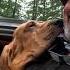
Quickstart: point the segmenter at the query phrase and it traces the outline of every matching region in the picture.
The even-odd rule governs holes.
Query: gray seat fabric
[[[50,60],[50,61],[43,63],[45,64],[40,63],[40,64],[35,63],[31,65],[29,67],[28,66],[26,70],[70,70],[70,66],[69,66],[65,64],[59,65],[60,64],[54,61],[55,60]]]

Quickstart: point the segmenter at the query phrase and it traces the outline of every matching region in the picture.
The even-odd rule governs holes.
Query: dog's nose
[[[54,25],[56,25],[61,28],[63,27],[63,19],[57,19],[53,21]]]

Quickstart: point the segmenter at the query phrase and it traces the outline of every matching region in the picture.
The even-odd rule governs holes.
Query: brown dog
[[[57,25],[53,24],[55,23],[53,21],[52,23],[48,21],[47,23],[47,21],[43,22],[30,21],[22,24],[15,30],[14,34],[13,38],[14,37],[12,42],[4,47],[3,51],[1,55],[0,64],[0,70],[20,70],[24,69],[25,65],[29,62],[33,60],[33,59],[37,57],[46,49],[48,49],[48,47],[50,47],[52,43],[55,39],[60,33],[62,30],[62,28]]]

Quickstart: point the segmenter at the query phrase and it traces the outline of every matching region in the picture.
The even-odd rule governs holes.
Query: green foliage
[[[27,20],[31,19],[36,20],[44,20],[51,19],[55,19],[59,17],[60,19],[62,16],[62,12],[61,12],[63,8],[62,7],[60,0],[32,0],[28,2],[28,0],[13,0],[15,1],[11,0],[0,0],[0,16],[8,17],[11,18],[15,18]]]
[[[28,10],[27,11],[27,15],[31,14],[35,13],[36,16],[33,15],[29,17],[35,17],[36,20],[44,20],[51,19],[55,19],[59,17],[60,19],[62,16],[62,11],[61,13],[62,9],[62,6],[60,0],[37,0],[37,4],[36,6],[35,4],[36,8],[35,10],[31,10],[35,8],[31,6],[35,5],[34,4],[33,2],[35,1],[31,1],[29,4],[29,6],[30,6],[32,7]],[[32,12],[33,12],[34,13],[32,13]]]
[[[15,0],[15,2],[11,0],[1,0],[0,3],[0,16],[2,16],[12,18],[18,18],[18,16],[19,10],[21,6],[17,3],[17,0]]]

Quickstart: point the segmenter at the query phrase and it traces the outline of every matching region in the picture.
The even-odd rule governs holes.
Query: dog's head
[[[45,22],[41,21],[40,22],[39,21],[37,22],[37,21],[28,21],[28,22],[22,24],[15,30],[15,32],[14,32],[14,39],[17,45],[24,47],[25,48],[29,46],[35,46],[36,45],[37,46],[37,45],[43,45],[43,46],[47,45],[47,43],[51,43],[55,38],[62,31],[62,27],[58,25],[62,23],[59,23],[57,24],[57,22],[50,22],[50,21],[45,21]],[[38,44],[36,45],[36,44]]]

